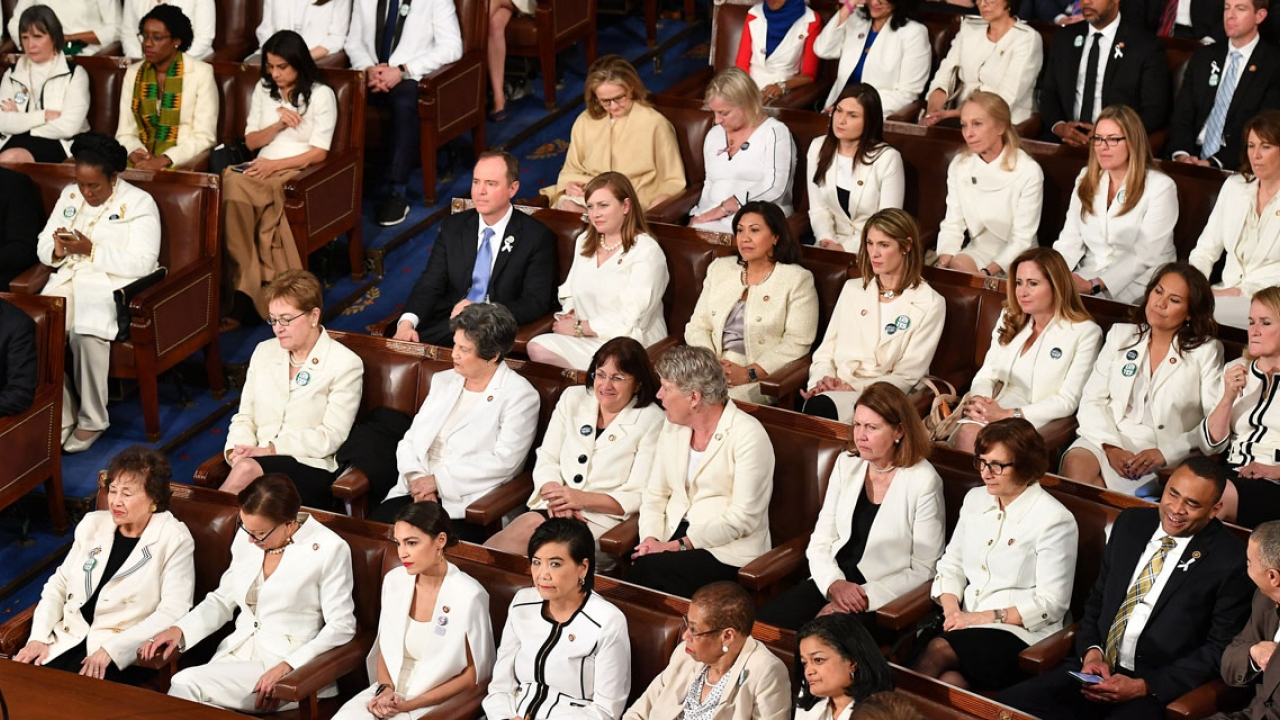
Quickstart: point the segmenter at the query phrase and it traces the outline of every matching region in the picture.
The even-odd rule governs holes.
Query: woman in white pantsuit
[[[839,61],[836,80],[823,106],[831,107],[844,88],[851,82],[861,82],[874,86],[881,96],[883,116],[888,117],[918,99],[928,83],[931,66],[931,49],[928,32],[924,25],[908,18],[908,0],[897,3],[887,0],[868,0],[852,13],[853,3],[844,2],[816,39],[814,49],[819,58]]]
[[[377,639],[367,661],[372,684],[346,703],[333,720],[367,720],[368,716],[416,720],[464,690],[488,682],[495,654],[487,591],[477,581],[446,560],[443,551],[457,543],[449,519],[437,502],[421,502],[406,506],[397,514],[393,534],[402,566],[391,569],[383,579]]]
[[[173,676],[169,695],[241,712],[269,712],[284,709],[272,693],[278,680],[322,654],[351,640],[355,633],[351,550],[343,539],[306,513],[299,513],[300,499],[294,484],[283,474],[267,474],[254,481],[239,494],[239,532],[232,543],[231,561],[217,588],[172,627],[145,643],[141,651],[146,658],[193,646],[218,630],[239,611],[232,634],[222,641],[208,664],[188,668]],[[319,690],[319,697],[331,697],[338,691],[335,684]]]
[[[610,171],[599,175],[583,189],[590,226],[576,241],[576,253],[566,281],[558,290],[561,312],[556,313],[551,333],[539,335],[528,341],[528,353],[532,360],[570,369],[584,369],[591,363],[594,352],[607,341],[616,337],[631,337],[647,347],[667,336],[663,300],[669,278],[665,254],[651,235],[642,207],[630,182],[624,174]]]

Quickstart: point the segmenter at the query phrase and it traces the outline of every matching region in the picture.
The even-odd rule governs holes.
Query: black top
[[[837,197],[841,208],[848,217],[849,215],[849,210],[848,210],[851,191],[845,187],[837,186]]]
[[[141,538],[128,538],[123,536],[118,527],[115,531],[113,543],[99,584],[92,594],[81,608],[81,615],[90,626],[93,622],[96,608],[96,603],[102,588],[108,583],[121,568],[138,543]]]
[[[836,555],[836,560],[847,581],[860,585],[865,584],[866,581],[857,566],[865,552],[867,540],[880,506],[872,502],[867,494],[867,487],[856,503],[851,520],[852,530],[849,539]]]

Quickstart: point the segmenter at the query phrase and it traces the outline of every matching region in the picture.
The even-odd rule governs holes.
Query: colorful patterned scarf
[[[132,109],[143,144],[152,155],[160,155],[177,144],[181,110],[184,67],[184,53],[178,53],[171,62],[165,77],[165,92],[160,94],[155,65],[144,60],[137,74],[133,90]]]

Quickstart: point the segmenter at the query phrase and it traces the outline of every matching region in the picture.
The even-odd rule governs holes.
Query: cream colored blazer
[[[771,651],[753,637],[749,637],[729,670],[729,679],[711,720],[788,720],[791,710],[791,684],[786,667]],[[682,716],[684,699],[691,684],[695,682],[705,665],[696,661],[686,651],[686,644],[682,641],[675,650],[667,667],[651,683],[640,698],[622,715],[622,720],[676,720]]]
[[[1213,210],[1195,247],[1190,254],[1188,261],[1209,278],[1214,265],[1225,250],[1226,258],[1221,280],[1215,287],[1237,287],[1248,298],[1261,289],[1280,284],[1280,214],[1269,212],[1261,216],[1257,247],[1243,247],[1239,245],[1244,226],[1250,219],[1256,206],[1258,181],[1247,181],[1243,175],[1234,174],[1225,181],[1219,193]]]
[[[181,54],[184,64],[183,86],[177,144],[163,154],[171,160],[173,166],[185,164],[215,145],[220,101],[211,66],[193,56]],[[130,153],[144,147],[132,106],[134,88],[141,63],[135,63],[128,68],[122,84],[116,138]]]

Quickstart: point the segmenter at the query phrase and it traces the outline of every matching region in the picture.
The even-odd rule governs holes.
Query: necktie
[[[1166,536],[1161,541],[1161,546],[1153,555],[1135,582],[1129,589],[1119,609],[1108,633],[1104,655],[1109,666],[1114,670],[1116,666],[1120,645],[1123,639],[1132,612],[1141,602],[1153,586],[1163,567],[1166,556],[1176,545],[1173,538]]]
[[[1157,34],[1161,37],[1173,37],[1179,1],[1180,0],[1168,0],[1162,13]]]
[[[382,43],[379,49],[379,61],[383,63],[388,62],[393,46],[399,19],[399,0],[388,0],[387,5],[387,15],[384,22],[384,29],[382,37]]]
[[[1094,108],[1099,61],[1101,33],[1095,32],[1091,34],[1086,66],[1083,93],[1078,121],[1085,123],[1094,123]]]
[[[472,284],[466,298],[473,303],[483,302],[487,295],[492,269],[492,250],[490,242],[495,233],[492,228],[486,227],[483,232],[483,238],[478,249],[472,276]]]
[[[1082,15],[1080,0],[1074,0],[1068,8],[1066,15],[1069,17],[1076,17]]]
[[[1208,119],[1205,132],[1205,140],[1202,146],[1201,157],[1206,160],[1213,157],[1222,147],[1222,134],[1224,129],[1225,121],[1232,99],[1237,81],[1239,66],[1242,55],[1238,50],[1232,50],[1226,70],[1218,87],[1213,107]]]

